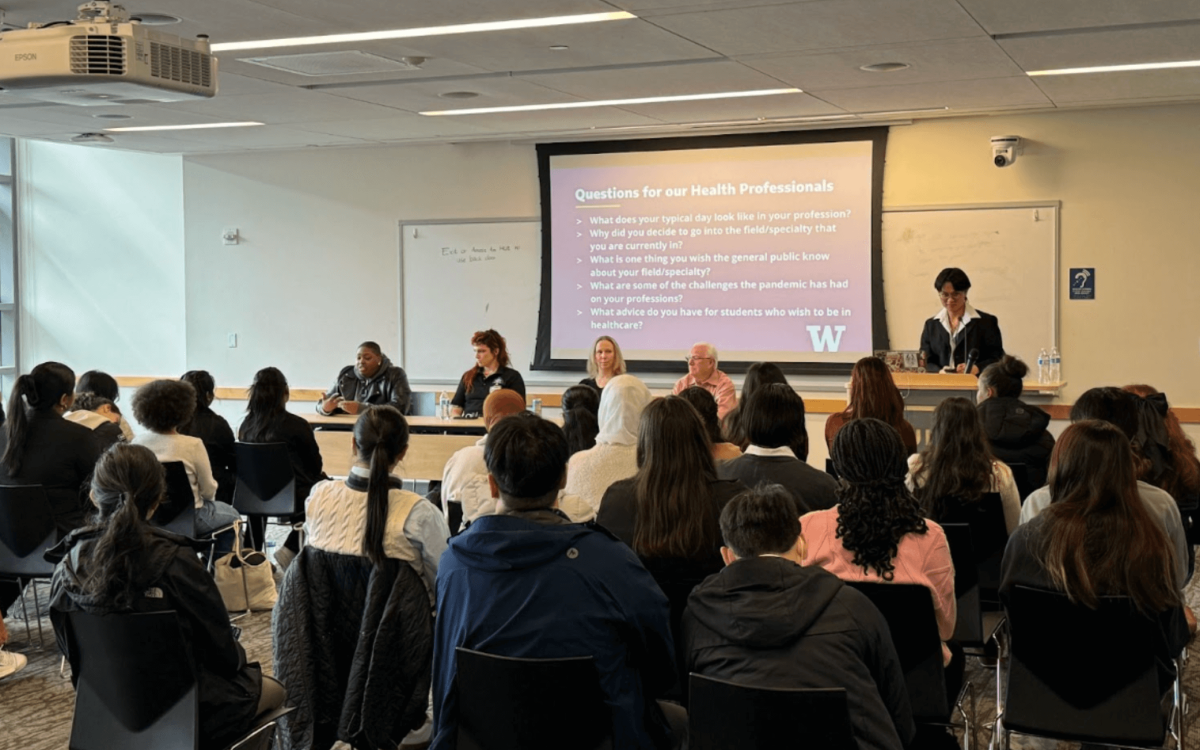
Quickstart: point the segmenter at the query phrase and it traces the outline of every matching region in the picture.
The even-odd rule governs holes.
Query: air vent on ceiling
[[[211,84],[211,71],[210,56],[201,52],[155,42],[151,42],[150,74],[154,77],[208,88]]]
[[[333,52],[310,53],[247,58],[240,58],[239,61],[249,63],[303,76],[317,77],[392,72],[419,69],[418,66],[372,54],[359,51],[337,51]]]
[[[119,76],[125,74],[125,38],[120,36],[88,34],[71,37],[70,45],[70,64],[72,73],[83,75],[110,75]]]

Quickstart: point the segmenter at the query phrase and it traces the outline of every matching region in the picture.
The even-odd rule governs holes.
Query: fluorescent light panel
[[[108,128],[104,130],[107,132],[133,132],[156,131],[187,130],[221,128],[248,127],[261,126],[265,123],[250,121],[244,122],[233,122],[175,125],[157,126],[143,126]]]
[[[425,116],[443,116],[506,113],[534,111],[635,105],[653,103],[676,102],[755,97],[802,93],[801,89],[793,88],[744,91],[634,98],[625,99],[597,100],[543,104],[476,108],[419,112]]]
[[[212,44],[210,49],[214,52],[238,50],[346,43],[484,32],[561,26],[638,18],[634,14],[623,12],[613,12],[569,15],[504,21],[471,23],[369,32],[322,35],[314,36]]]
[[[1098,66],[1028,71],[1026,75],[1035,76],[1070,75],[1077,74],[1136,71],[1170,69],[1189,68],[1200,67],[1200,60],[1184,61]]]

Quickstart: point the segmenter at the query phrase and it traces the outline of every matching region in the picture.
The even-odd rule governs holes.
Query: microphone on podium
[[[979,356],[979,351],[976,347],[969,351],[964,364],[964,371],[966,374],[970,374],[973,367],[977,364]]]

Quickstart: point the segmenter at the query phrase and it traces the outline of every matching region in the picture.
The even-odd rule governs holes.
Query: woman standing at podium
[[[931,372],[945,371],[963,373],[967,371],[966,362],[973,350],[978,352],[969,372],[976,375],[985,367],[1005,356],[997,317],[977,310],[968,301],[967,294],[972,285],[966,273],[958,268],[944,268],[936,278],[933,286],[938,292],[942,307],[939,313],[926,321],[921,338],[920,349],[926,353],[926,369]]]

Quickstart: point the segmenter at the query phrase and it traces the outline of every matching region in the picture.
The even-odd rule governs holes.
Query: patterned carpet
[[[69,678],[59,674],[60,660],[48,618],[43,618],[43,629],[46,639],[45,648],[39,647],[36,626],[28,633],[18,614],[8,619],[11,638],[9,650],[26,653],[30,664],[21,673],[0,681],[0,750],[62,750],[68,746],[74,695]],[[974,659],[968,662],[968,675],[976,687],[973,714],[976,731],[971,748],[987,748],[990,731],[985,725],[994,719],[995,671],[981,667]],[[265,674],[272,674],[269,612],[262,612],[240,619],[237,624],[242,628],[241,640],[250,660],[260,662]],[[1073,750],[1080,747],[1077,743],[1048,741],[1014,735],[1012,747],[1021,750]],[[1190,658],[1184,673],[1184,688],[1189,697],[1200,696],[1200,658]],[[1192,710],[1185,720],[1186,750],[1200,750],[1200,728],[1197,724],[1198,711]],[[1194,610],[1200,611],[1200,574],[1192,579],[1187,592],[1188,601]],[[46,587],[42,586],[40,596],[44,607]],[[32,608],[34,598],[27,596],[28,605]],[[19,605],[13,611],[19,613]]]

